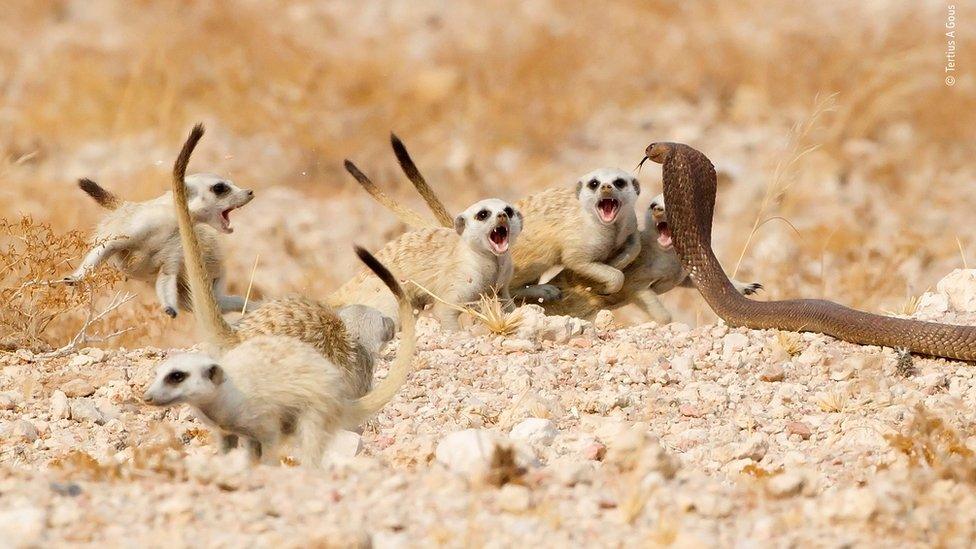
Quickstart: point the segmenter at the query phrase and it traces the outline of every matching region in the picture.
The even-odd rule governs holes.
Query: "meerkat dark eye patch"
[[[513,208],[509,207],[507,207],[502,211],[510,218],[514,217],[514,212]]]
[[[592,190],[593,190],[597,189],[599,185],[599,181],[596,179],[592,179],[587,183],[587,187]]]
[[[211,186],[211,190],[214,194],[219,196],[228,193],[230,190],[230,186],[223,182],[219,182]]]
[[[627,185],[627,181],[621,178],[618,178],[613,181],[613,185],[618,189],[624,189]]]
[[[177,385],[186,379],[187,376],[186,372],[180,371],[173,371],[168,374],[165,378],[165,383],[172,385]]]
[[[485,221],[490,216],[490,212],[486,209],[482,209],[475,215],[475,219],[479,221]]]

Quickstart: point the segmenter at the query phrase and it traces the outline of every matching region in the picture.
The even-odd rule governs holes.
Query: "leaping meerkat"
[[[356,254],[382,280],[400,305],[400,319],[403,329],[399,350],[386,378],[372,390],[357,398],[348,374],[349,362],[337,364],[332,356],[354,361],[354,339],[347,333],[340,317],[326,305],[302,299],[271,300],[243,319],[251,323],[232,328],[221,315],[213,290],[205,278],[200,245],[193,230],[182,181],[191,153],[204,132],[200,124],[192,130],[174,166],[174,198],[195,315],[201,332],[213,348],[211,353],[180,354],[167,359],[158,367],[156,378],[143,397],[148,403],[163,406],[187,402],[221,432],[221,448],[226,451],[235,446],[239,437],[248,438],[253,457],[272,463],[278,456],[277,448],[296,434],[300,442],[302,463],[317,467],[332,435],[340,428],[353,429],[386,404],[405,381],[415,349],[415,323],[410,304],[393,275],[369,253],[357,246]],[[337,345],[323,348],[323,340]],[[346,311],[354,316],[362,311]],[[334,332],[318,331],[333,328]]]
[[[372,385],[373,369],[376,353],[370,352],[390,339],[380,314],[365,307],[351,307],[339,313],[326,303],[299,296],[268,300],[230,326],[215,310],[202,259],[202,247],[192,226],[186,189],[180,184],[193,150],[203,135],[203,126],[197,125],[190,133],[174,166],[173,185],[173,200],[196,323],[201,336],[218,354],[229,349],[250,338],[267,335],[292,337],[309,344],[327,359],[340,368],[348,385],[354,388],[353,397],[365,395]],[[401,307],[410,310],[408,301],[402,300]],[[367,262],[367,266],[374,267],[373,263]]]
[[[76,284],[105,260],[111,260],[114,266],[131,278],[154,284],[158,300],[168,316],[175,317],[178,310],[190,311],[191,305],[171,192],[145,202],[130,202],[120,198],[90,179],[81,179],[78,186],[109,212],[98,225],[93,240],[93,246],[76,270],[63,281]],[[213,174],[201,173],[186,177],[185,184],[190,200],[190,213],[203,254],[206,279],[212,284],[221,312],[245,312],[245,299],[239,296],[226,294],[221,254],[216,232],[231,233],[230,212],[251,202],[254,191],[242,189],[229,180]],[[255,304],[252,300],[247,306],[252,309]]]
[[[401,281],[408,281],[405,291],[413,306],[421,309],[432,304],[432,312],[445,330],[458,330],[460,312],[453,306],[473,302],[486,293],[496,293],[503,302],[510,303],[509,284],[513,270],[510,250],[522,231],[522,215],[508,203],[498,199],[486,199],[471,205],[453,220],[452,228],[437,227],[409,232],[390,242],[376,254]],[[359,303],[369,305],[397,320],[397,306],[393,295],[383,287],[380,279],[367,272],[361,272],[342,286],[331,296],[330,301],[335,304]],[[359,181],[372,182],[351,162],[346,160],[346,169]]]
[[[612,294],[620,290],[625,280],[621,270],[630,264],[640,252],[641,244],[634,205],[640,192],[639,182],[629,173],[613,168],[604,168],[590,172],[579,179],[573,187],[556,187],[529,196],[515,203],[515,207],[524,215],[524,233],[519,244],[512,248],[514,274],[511,283],[515,296],[530,299],[553,299],[550,293],[539,293],[540,287],[524,288],[545,281],[555,270],[566,269],[590,280],[593,288],[599,293]],[[449,215],[420,173],[402,142],[393,134],[391,142],[401,168],[423,197],[441,224],[445,224]]]

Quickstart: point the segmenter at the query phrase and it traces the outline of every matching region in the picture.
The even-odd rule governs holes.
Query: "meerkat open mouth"
[[[490,246],[494,253],[500,255],[506,252],[509,246],[509,228],[505,225],[499,225],[490,231],[488,237]]]
[[[604,223],[610,223],[614,221],[620,207],[620,203],[617,199],[609,198],[598,200],[596,207],[598,213],[601,219]]]
[[[659,234],[657,241],[662,248],[669,248],[673,245],[673,241],[669,225],[666,221],[661,221],[656,223],[656,228]]]
[[[231,226],[230,216],[230,212],[237,208],[233,207],[223,210],[221,213],[221,226],[222,230],[226,233],[232,233],[233,229]]]

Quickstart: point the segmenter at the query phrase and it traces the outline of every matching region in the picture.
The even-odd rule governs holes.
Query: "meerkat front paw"
[[[174,307],[170,306],[166,306],[164,310],[167,315],[171,318],[175,318],[177,315],[177,311]]]
[[[603,295],[610,295],[616,293],[621,290],[624,283],[625,277],[622,271],[616,270],[610,275],[608,282],[605,284]]]
[[[536,287],[537,297],[542,302],[549,302],[561,300],[563,296],[561,291],[557,286],[550,284],[541,284]]]

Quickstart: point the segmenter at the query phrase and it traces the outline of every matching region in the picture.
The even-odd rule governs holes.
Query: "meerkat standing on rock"
[[[387,403],[405,381],[415,349],[415,323],[410,305],[393,275],[369,253],[357,247],[357,255],[384,282],[399,303],[403,334],[397,356],[387,377],[373,390],[358,398],[346,372],[350,363],[340,364],[321,350],[321,339],[341,343],[330,353],[351,361],[355,359],[354,339],[347,334],[341,318],[327,306],[303,299],[271,300],[243,319],[252,323],[233,329],[221,315],[212,288],[205,278],[200,249],[192,224],[182,180],[192,152],[203,133],[202,125],[194,127],[174,166],[174,199],[198,327],[215,350],[212,354],[184,354],[172,356],[158,367],[156,378],[143,397],[148,403],[163,406],[187,402],[221,432],[221,446],[225,451],[235,446],[239,437],[247,438],[253,456],[272,464],[280,456],[279,447],[294,436],[298,439],[302,464],[318,466],[333,434],[340,428],[354,429]],[[317,331],[331,327],[342,336]]]
[[[397,278],[407,283],[406,293],[413,305],[420,308],[432,303],[432,312],[445,330],[458,330],[460,313],[456,307],[476,300],[483,294],[494,292],[505,302],[510,302],[509,285],[513,269],[509,248],[514,245],[522,230],[522,215],[509,204],[499,199],[486,199],[473,204],[454,219],[452,229],[437,227],[407,233],[390,242],[377,253],[378,258],[388,264]],[[367,272],[361,272],[337,290],[329,300],[335,304],[359,303],[369,305],[396,319],[397,309],[394,296],[383,287],[381,280]],[[346,161],[346,169],[358,180],[370,181],[352,162]]]
[[[81,179],[79,187],[111,212],[98,224],[92,248],[75,271],[63,281],[75,284],[103,262],[111,259],[116,267],[129,277],[155,285],[157,296],[167,315],[175,318],[179,309],[189,310],[191,305],[171,193],[143,202],[129,202],[121,199],[91,180]],[[244,206],[252,200],[254,192],[240,188],[225,178],[212,174],[193,174],[186,178],[185,184],[190,200],[190,215],[203,252],[206,278],[213,287],[222,312],[244,312],[245,300],[239,296],[225,294],[221,255],[216,232],[232,233],[229,216],[233,210]]]

